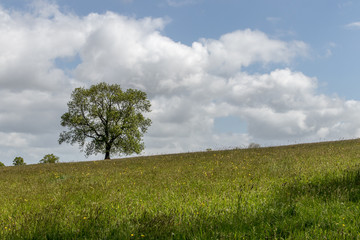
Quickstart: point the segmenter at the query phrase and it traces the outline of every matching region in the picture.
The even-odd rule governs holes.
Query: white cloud
[[[337,46],[336,43],[332,42],[329,42],[324,48],[324,53],[319,57],[327,58],[331,57],[333,54],[333,48],[334,50]]]
[[[18,133],[13,132],[8,134],[6,133],[0,133],[0,144],[1,146],[10,147],[21,147],[28,146],[29,142],[29,141],[32,137],[33,136],[18,134],[20,133]]]
[[[360,22],[353,22],[346,25],[347,28],[355,29],[359,29],[360,27]]]
[[[282,19],[278,17],[267,17],[266,20],[271,23],[275,24],[281,21]]]
[[[86,28],[78,17],[70,15],[64,15],[57,10],[53,5],[39,5],[43,7],[33,13],[33,15],[7,11],[0,8],[0,43],[1,47],[0,66],[0,88],[5,89],[17,90],[24,89],[55,89],[62,86],[67,83],[67,78],[62,70],[55,67],[53,62],[56,58],[69,56],[73,56],[78,48],[84,43],[86,35]]]
[[[175,7],[179,7],[183,6],[188,5],[196,4],[202,1],[203,0],[166,0],[169,6]]]
[[[209,53],[209,65],[208,70],[212,72],[215,71],[229,74],[229,73],[233,74],[239,71],[242,67],[246,67],[257,62],[265,64],[272,63],[288,63],[296,56],[304,54],[307,52],[307,47],[305,43],[299,41],[285,42],[279,40],[271,39],[263,32],[248,29],[244,30],[240,30],[223,35],[219,40],[213,40],[203,39],[202,41]]]
[[[61,114],[61,112],[66,110],[67,94],[52,92],[29,90],[25,90],[17,92],[13,92],[8,90],[2,90],[0,93],[2,97],[0,101],[0,126],[2,126],[0,131],[5,132],[15,132],[31,134],[37,134],[47,132],[50,130],[58,129],[58,126],[53,123],[58,120]]]
[[[59,11],[56,5],[44,4],[36,7],[32,13],[14,12],[0,8],[0,95],[0,137],[0,161],[10,164],[15,155],[21,153],[26,161],[37,162],[44,155],[52,152],[67,160],[76,160],[81,154],[76,146],[57,145],[57,138],[61,128],[59,124],[61,114],[66,111],[66,103],[69,99],[71,90],[78,86],[87,86],[102,81],[121,84],[122,88],[134,87],[146,91],[151,99],[153,111],[149,115],[154,122],[145,138],[148,153],[159,153],[201,150],[208,148],[246,146],[249,142],[272,143],[283,143],[294,139],[316,140],[320,138],[335,139],[342,137],[360,137],[360,103],[356,101],[347,101],[317,93],[317,80],[287,68],[294,58],[305,55],[309,46],[300,41],[287,42],[271,38],[261,31],[246,29],[225,34],[218,39],[200,39],[189,46],[176,42],[162,34],[167,21],[160,18],[133,19],[110,12],[80,17]],[[248,132],[235,134],[216,133],[214,129],[214,118],[235,116],[247,121]],[[56,66],[56,59],[73,58],[79,55],[79,62],[70,72]],[[244,72],[244,68],[253,64],[277,66],[267,73],[251,74]]]

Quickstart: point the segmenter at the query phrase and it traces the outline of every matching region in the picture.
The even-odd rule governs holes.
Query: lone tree
[[[25,163],[23,158],[21,157],[15,157],[13,161],[13,165],[16,166],[22,165],[26,165],[26,163]]]
[[[58,163],[59,161],[59,157],[58,157],[53,154],[48,154],[44,156],[43,159],[40,160],[39,163]]]
[[[68,102],[68,112],[62,115],[61,120],[61,125],[70,129],[61,133],[59,139],[59,144],[66,142],[71,144],[78,143],[81,149],[84,149],[86,156],[93,154],[101,153],[105,154],[105,159],[110,159],[110,154],[121,153],[128,155],[134,153],[139,153],[145,148],[142,139],[143,135],[151,124],[151,120],[144,117],[143,113],[150,112],[150,103],[145,92],[133,89],[122,90],[120,86],[116,84],[111,85],[104,83],[100,83],[89,88],[90,89],[80,88],[76,88],[72,93],[70,102]]]

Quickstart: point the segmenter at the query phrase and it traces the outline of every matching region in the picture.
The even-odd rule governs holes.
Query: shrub
[[[5,166],[1,161],[0,163],[0,167],[5,167]]]
[[[41,159],[39,163],[58,163],[59,161],[59,157],[58,157],[53,154],[48,154],[44,156],[43,159]]]
[[[13,165],[15,166],[22,165],[26,165],[26,163],[25,163],[23,158],[21,157],[15,157],[15,159],[13,161]]]

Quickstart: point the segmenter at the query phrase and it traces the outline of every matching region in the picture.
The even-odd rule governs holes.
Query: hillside
[[[297,239],[318,239],[326,236],[330,239],[360,239],[360,140],[341,141],[266,148],[229,150],[130,158],[114,160],[72,163],[44,164],[0,168],[0,239],[266,239],[286,238]]]

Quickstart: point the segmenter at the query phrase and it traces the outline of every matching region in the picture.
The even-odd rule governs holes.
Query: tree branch
[[[99,137],[103,137],[103,135],[99,134],[96,129],[92,126],[86,117],[83,109],[81,105],[81,112],[82,116],[85,121],[85,126],[89,127],[91,131],[92,131]]]

